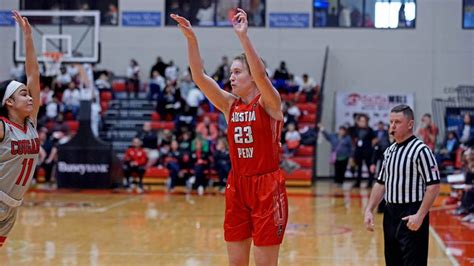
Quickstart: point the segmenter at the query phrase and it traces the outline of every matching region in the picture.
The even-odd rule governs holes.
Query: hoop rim
[[[44,58],[48,58],[50,61],[57,62],[55,63],[62,61],[60,60],[64,57],[64,53],[60,52],[50,51],[45,51],[47,52],[43,52],[43,54]]]

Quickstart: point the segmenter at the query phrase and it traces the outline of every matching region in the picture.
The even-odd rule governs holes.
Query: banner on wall
[[[122,12],[122,26],[127,27],[157,27],[161,26],[161,12],[149,12],[126,11]]]
[[[457,135],[460,139],[462,131],[461,133],[464,124],[463,119],[464,121],[464,114],[468,114],[472,117],[474,117],[474,108],[464,107],[448,107],[447,109],[446,107],[445,120],[445,125],[446,131],[452,131],[456,132]]]
[[[15,24],[15,22],[13,18],[12,17],[12,13],[9,9],[8,11],[0,10],[0,26],[14,26]]]
[[[309,26],[309,14],[307,13],[270,13],[269,16],[269,24],[271,28],[308,28]]]
[[[336,116],[335,123],[336,129],[340,126],[352,126],[354,123],[353,115],[359,113],[366,113],[370,118],[369,123],[371,127],[375,128],[378,122],[381,121],[388,125],[389,121],[389,115],[391,108],[400,104],[405,104],[410,106],[414,109],[414,93],[370,93],[348,92],[337,92],[336,97],[335,112]]]

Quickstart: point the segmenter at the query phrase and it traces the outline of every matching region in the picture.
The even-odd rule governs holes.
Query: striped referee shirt
[[[413,136],[401,143],[394,143],[384,151],[384,158],[381,170],[376,182],[385,185],[385,202],[398,204],[405,203],[421,202],[427,186],[440,183],[440,177],[439,172],[435,158],[430,148],[419,139]]]

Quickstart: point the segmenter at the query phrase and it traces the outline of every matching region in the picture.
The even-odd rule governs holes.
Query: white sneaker
[[[143,188],[139,187],[137,189],[137,193],[140,194],[144,193],[144,192]]]
[[[199,196],[205,195],[204,194],[204,190],[203,186],[199,186],[197,190]]]
[[[469,222],[474,219],[474,213],[470,213],[472,214],[469,214],[461,219],[463,222]]]

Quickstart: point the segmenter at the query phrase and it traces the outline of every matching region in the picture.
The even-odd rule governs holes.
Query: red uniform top
[[[135,162],[137,166],[141,166],[145,165],[147,161],[147,157],[146,152],[142,149],[144,148],[139,148],[137,149],[133,147],[129,147],[131,148],[128,148],[125,155],[124,160],[130,162]]]
[[[280,138],[282,125],[283,121],[276,120],[268,115],[258,101],[261,95],[257,95],[249,104],[245,104],[240,98],[234,101],[230,110],[228,125],[228,139],[231,163],[233,172],[235,176],[251,176],[269,173],[279,169],[280,155]]]

